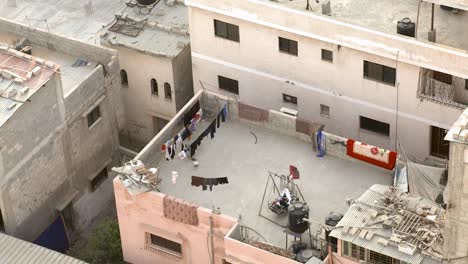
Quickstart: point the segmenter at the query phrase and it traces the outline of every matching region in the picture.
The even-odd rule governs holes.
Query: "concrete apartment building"
[[[97,0],[77,1],[39,1],[9,0],[1,4],[0,16],[20,22],[34,28],[39,28],[53,33],[112,48],[118,52],[120,64],[122,102],[118,109],[125,117],[120,133],[122,145],[133,150],[142,149],[193,95],[193,89],[191,69],[192,65],[189,40],[187,8],[181,1],[164,0],[152,1]]]
[[[56,221],[63,220],[65,228],[62,239],[68,242],[68,237],[87,226],[102,210],[113,203],[112,188],[107,170],[118,162],[119,126],[124,118],[118,115],[119,89],[119,68],[117,53],[112,50],[56,35],[7,20],[0,19],[0,97],[1,102],[0,147],[0,227],[2,232],[30,241],[37,240],[45,230],[54,233]]]
[[[239,1],[233,0],[187,0],[189,18],[195,91],[206,89],[234,98],[243,103],[262,108],[279,110],[283,107],[298,111],[298,118],[324,124],[326,131],[388,149],[397,150],[397,141],[406,147],[407,151],[422,160],[448,157],[448,142],[443,140],[444,135],[468,103],[468,66],[467,43],[468,6],[465,1],[430,1],[352,0],[311,1],[301,0],[284,1],[252,0]],[[397,22],[406,17],[417,23],[413,27],[415,37],[397,34]],[[456,7],[462,10],[451,11],[441,8],[440,4]]]
[[[122,12],[116,15],[116,20],[102,33],[100,41],[102,45],[118,50],[121,70],[122,97],[125,105],[126,126],[121,132],[122,138],[130,145],[135,145],[141,148],[149,142],[188,101],[193,95],[192,67],[188,28],[187,8],[182,2],[158,0],[159,1],[130,1]]]

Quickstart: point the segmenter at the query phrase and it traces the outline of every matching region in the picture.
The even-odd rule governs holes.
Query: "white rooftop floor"
[[[241,121],[227,121],[217,130],[213,141],[207,136],[198,148],[195,156],[200,163],[199,167],[195,167],[190,159],[180,160],[175,158],[169,162],[165,160],[149,162],[145,164],[149,167],[160,166],[160,176],[162,180],[160,188],[161,192],[193,202],[205,208],[220,207],[222,213],[238,218],[242,214],[242,224],[254,229],[266,238],[269,243],[279,246],[284,247],[285,239],[283,228],[268,221],[258,215],[269,170],[281,174],[289,174],[289,165],[296,165],[300,172],[302,178],[297,182],[310,208],[310,219],[322,223],[329,212],[334,211],[345,213],[347,209],[345,198],[357,198],[372,185],[376,183],[388,185],[392,184],[392,177],[389,172],[361,163],[347,161],[329,156],[318,159],[310,144],[292,137],[286,136],[267,129]],[[224,177],[229,177],[229,184],[213,186],[213,191],[202,191],[202,187],[191,187],[191,176],[197,176],[209,178]],[[179,177],[175,186],[171,181],[171,170],[179,171]],[[265,203],[275,198],[271,186],[267,191]],[[258,141],[255,145],[255,138],[250,131],[257,135]],[[207,122],[202,122],[203,127],[207,127]],[[316,227],[312,226],[313,235]],[[284,216],[283,222],[288,217]]]

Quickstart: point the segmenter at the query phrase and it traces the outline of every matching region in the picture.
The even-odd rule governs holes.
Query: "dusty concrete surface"
[[[287,174],[289,164],[297,166],[301,174],[301,179],[297,181],[304,196],[310,207],[310,219],[319,222],[323,222],[326,215],[331,211],[345,212],[347,208],[345,198],[356,198],[371,186],[376,183],[389,185],[393,182],[389,172],[363,164],[343,160],[329,156],[322,158],[316,158],[310,144],[292,137],[286,136],[258,126],[240,121],[230,121],[221,124],[213,140],[206,137],[198,148],[195,156],[201,164],[196,168],[190,159],[180,160],[176,158],[170,161],[162,160],[158,161],[155,154],[155,159],[145,164],[149,166],[159,166],[162,180],[160,192],[194,202],[206,208],[220,207],[222,213],[235,217],[242,217],[241,222],[257,231],[266,238],[269,243],[284,247],[285,240],[283,229],[258,215],[263,194],[269,171]],[[229,184],[214,186],[212,191],[202,191],[201,187],[191,187],[191,176],[198,176],[210,178],[221,177],[229,177]],[[275,196],[270,185],[267,191],[265,203],[269,203]],[[171,170],[177,170],[179,174],[176,185],[171,182]],[[201,132],[209,124],[203,120],[197,133]],[[257,138],[257,144],[254,135],[249,132],[254,133]],[[277,220],[284,222],[285,218]],[[265,208],[263,211],[268,214]]]

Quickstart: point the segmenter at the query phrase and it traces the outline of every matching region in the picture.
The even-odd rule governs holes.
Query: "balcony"
[[[444,105],[450,107],[462,110],[468,106],[468,91],[465,89],[466,85],[466,80],[462,78],[426,69],[422,69],[420,76],[420,82],[417,97],[421,99]]]

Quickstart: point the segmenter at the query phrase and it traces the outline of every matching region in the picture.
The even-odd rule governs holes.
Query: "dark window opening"
[[[165,82],[164,84],[165,96],[166,99],[172,99],[172,95],[171,86],[169,83]]]
[[[236,25],[216,20],[214,20],[215,35],[219,37],[220,37],[234,41],[239,42],[239,27]]]
[[[395,85],[396,77],[396,70],[397,69],[386,66],[366,61],[364,61],[364,77],[377,81],[392,85],[394,86]]]
[[[128,86],[128,78],[127,73],[126,71],[122,69],[120,72],[121,82],[122,85],[124,86]]]
[[[286,53],[297,56],[298,54],[298,42],[296,41],[280,37],[279,38],[279,50]]]
[[[433,71],[433,77],[434,79],[449,85],[452,85],[452,75],[436,71]]]
[[[1,209],[0,212],[0,232],[6,231],[5,230],[4,223]]]
[[[91,189],[92,192],[96,190],[108,177],[108,173],[107,168],[104,168],[104,169],[90,181],[90,185]]]
[[[434,156],[445,159],[449,159],[449,149],[450,145],[449,142],[444,140],[445,137],[448,131],[445,129],[432,126],[431,127],[431,155]]]
[[[158,247],[166,250],[170,252],[167,253],[175,254],[180,256],[182,253],[182,249],[181,244],[164,238],[153,234],[150,234],[151,238],[151,244]]]
[[[333,62],[333,52],[329,50],[323,49],[321,51],[321,56],[322,60],[330,62]]]
[[[157,82],[154,78],[152,79],[151,80],[151,93],[154,95],[158,95],[158,86]]]
[[[465,81],[465,89],[468,90],[468,79],[466,80]]]
[[[366,117],[360,116],[360,128],[366,130],[380,134],[387,136],[391,135],[390,134],[390,125],[386,123],[371,119]]]
[[[283,94],[283,102],[288,103],[296,104],[297,106],[297,97],[286,94]]]
[[[98,121],[101,116],[100,112],[100,108],[101,107],[97,106],[87,115],[88,127],[90,127],[97,121]]]
[[[239,89],[238,82],[239,81],[228,78],[222,76],[218,76],[219,88],[226,91],[231,92],[229,93],[239,94]]]
[[[329,106],[321,104],[320,105],[320,114],[323,116],[329,117],[330,113],[330,109]]]

